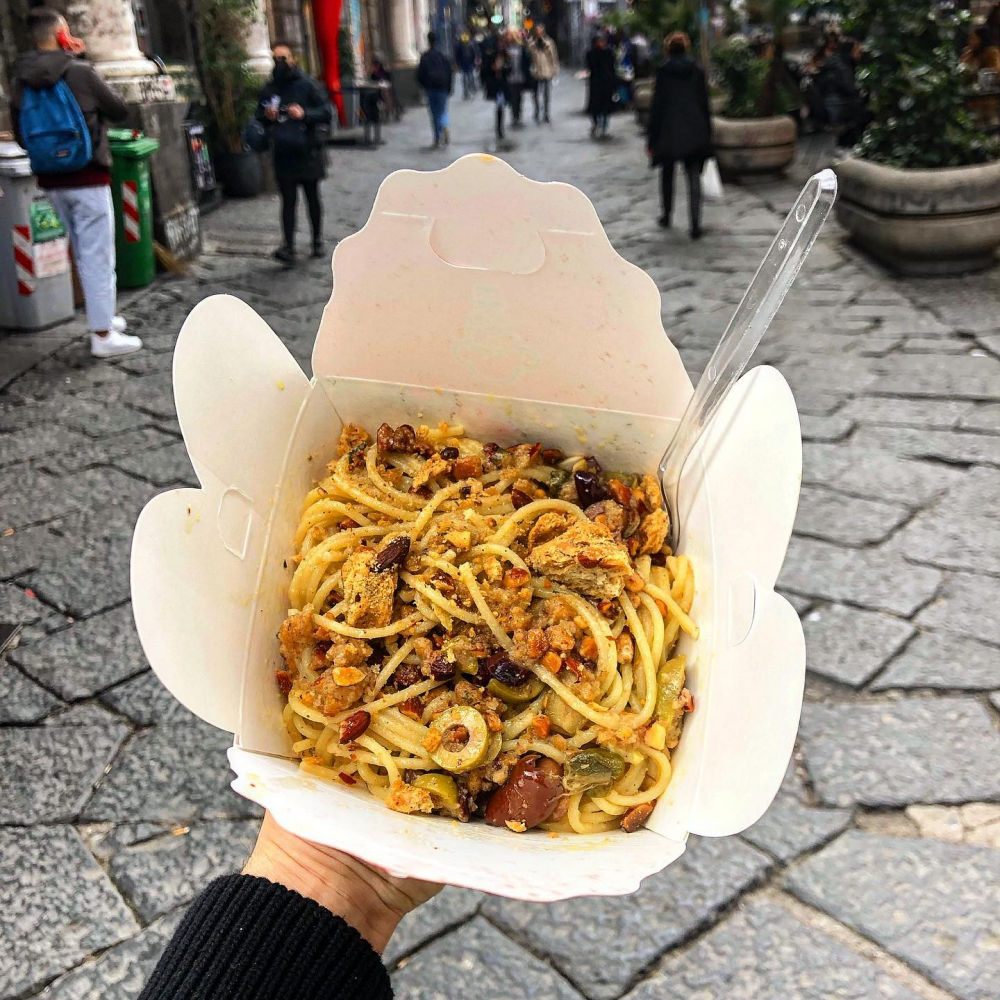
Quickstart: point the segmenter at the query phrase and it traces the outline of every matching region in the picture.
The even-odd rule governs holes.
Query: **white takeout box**
[[[773,589],[791,532],[802,470],[799,424],[791,391],[777,370],[760,366],[741,378],[708,430],[682,484],[682,550],[692,558],[698,587],[692,614],[702,627],[699,642],[683,641],[695,705],[673,759],[675,776],[645,829],[630,835],[518,835],[483,824],[392,812],[368,793],[300,774],[281,720],[276,633],[286,613],[290,546],[304,497],[332,457],[342,423],[461,421],[476,438],[509,443],[526,440],[598,456],[606,468],[652,472],[693,389],[676,351],[663,332],[658,291],[650,277],[614,252],[589,200],[573,186],[529,181],[492,156],[466,156],[440,172],[395,172],[381,185],[369,222],[334,252],[335,289],[317,333],[310,382],[266,323],[247,305],[230,296],[213,296],[194,307],[178,338],[172,372],[179,421],[201,488],[160,493],[143,509],[135,529],[131,566],[133,608],[141,641],[156,675],[183,704],[209,723],[236,734],[229,756],[238,792],[271,810],[285,828],[397,873],[533,901],[627,892],[683,854],[688,832],[717,837],[743,831],[763,813],[779,787],[794,743],[804,684],[805,644],[796,611]]]

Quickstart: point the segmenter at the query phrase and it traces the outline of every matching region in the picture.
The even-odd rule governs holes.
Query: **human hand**
[[[262,877],[312,899],[349,923],[381,954],[398,923],[405,914],[437,893],[442,886],[413,879],[400,879],[340,851],[305,840],[283,829],[270,814],[266,813],[253,851],[242,874]]]
[[[305,113],[303,108],[298,103],[288,104],[287,111],[291,118],[297,120],[304,118]]]
[[[271,104],[268,104],[264,109],[264,114],[267,119],[273,121],[277,120],[279,112],[278,113],[278,108]]]

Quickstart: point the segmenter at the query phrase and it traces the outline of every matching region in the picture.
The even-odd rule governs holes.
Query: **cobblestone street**
[[[995,273],[961,279],[895,280],[851,249],[832,219],[757,355],[780,369],[794,389],[803,427],[804,467],[797,527],[779,583],[804,620],[809,672],[796,755],[773,807],[741,837],[690,840],[686,855],[630,896],[532,905],[450,888],[405,920],[384,954],[400,999],[465,998],[470,984],[484,998],[815,1000],[843,998],[995,1000],[1000,994],[1000,462],[1000,280]],[[252,844],[260,812],[228,788],[227,735],[195,719],[162,689],[147,667],[131,621],[128,572],[130,536],[138,511],[155,491],[195,482],[175,420],[170,352],[191,305],[217,291],[239,295],[262,314],[305,368],[332,279],[328,259],[283,272],[268,256],[277,245],[277,198],[228,203],[204,220],[206,252],[190,273],[121,297],[121,309],[147,349],[111,364],[90,359],[81,322],[0,341],[0,621],[24,623],[21,643],[0,662],[0,998],[134,998],[190,898],[213,876],[238,869]],[[652,276],[661,290],[663,323],[694,378],[701,369],[805,177],[823,162],[807,149],[789,177],[727,187],[726,202],[707,204],[704,239],[688,241],[682,202],[672,231],[657,228],[657,187],[632,117],[618,115],[607,143],[590,141],[581,85],[566,72],[555,92],[555,125],[514,131],[504,158],[533,179],[570,181],[591,197],[615,248]],[[411,109],[377,150],[336,146],[324,190],[328,246],[364,225],[379,182],[394,168],[436,169],[463,153],[493,148],[490,106],[452,102],[452,146],[433,151],[426,112]]]

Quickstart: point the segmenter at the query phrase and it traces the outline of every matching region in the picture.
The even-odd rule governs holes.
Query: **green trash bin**
[[[153,243],[153,220],[149,158],[159,147],[158,140],[146,137],[140,131],[128,129],[108,129],[108,136],[113,159],[111,187],[115,211],[116,245],[116,270],[119,288],[135,288],[149,285],[155,276],[155,257]]]

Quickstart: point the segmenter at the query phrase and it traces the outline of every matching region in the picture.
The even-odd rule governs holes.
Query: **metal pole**
[[[709,43],[709,12],[707,0],[701,0],[700,5],[700,50],[702,66],[707,75],[709,69],[710,52]]]

